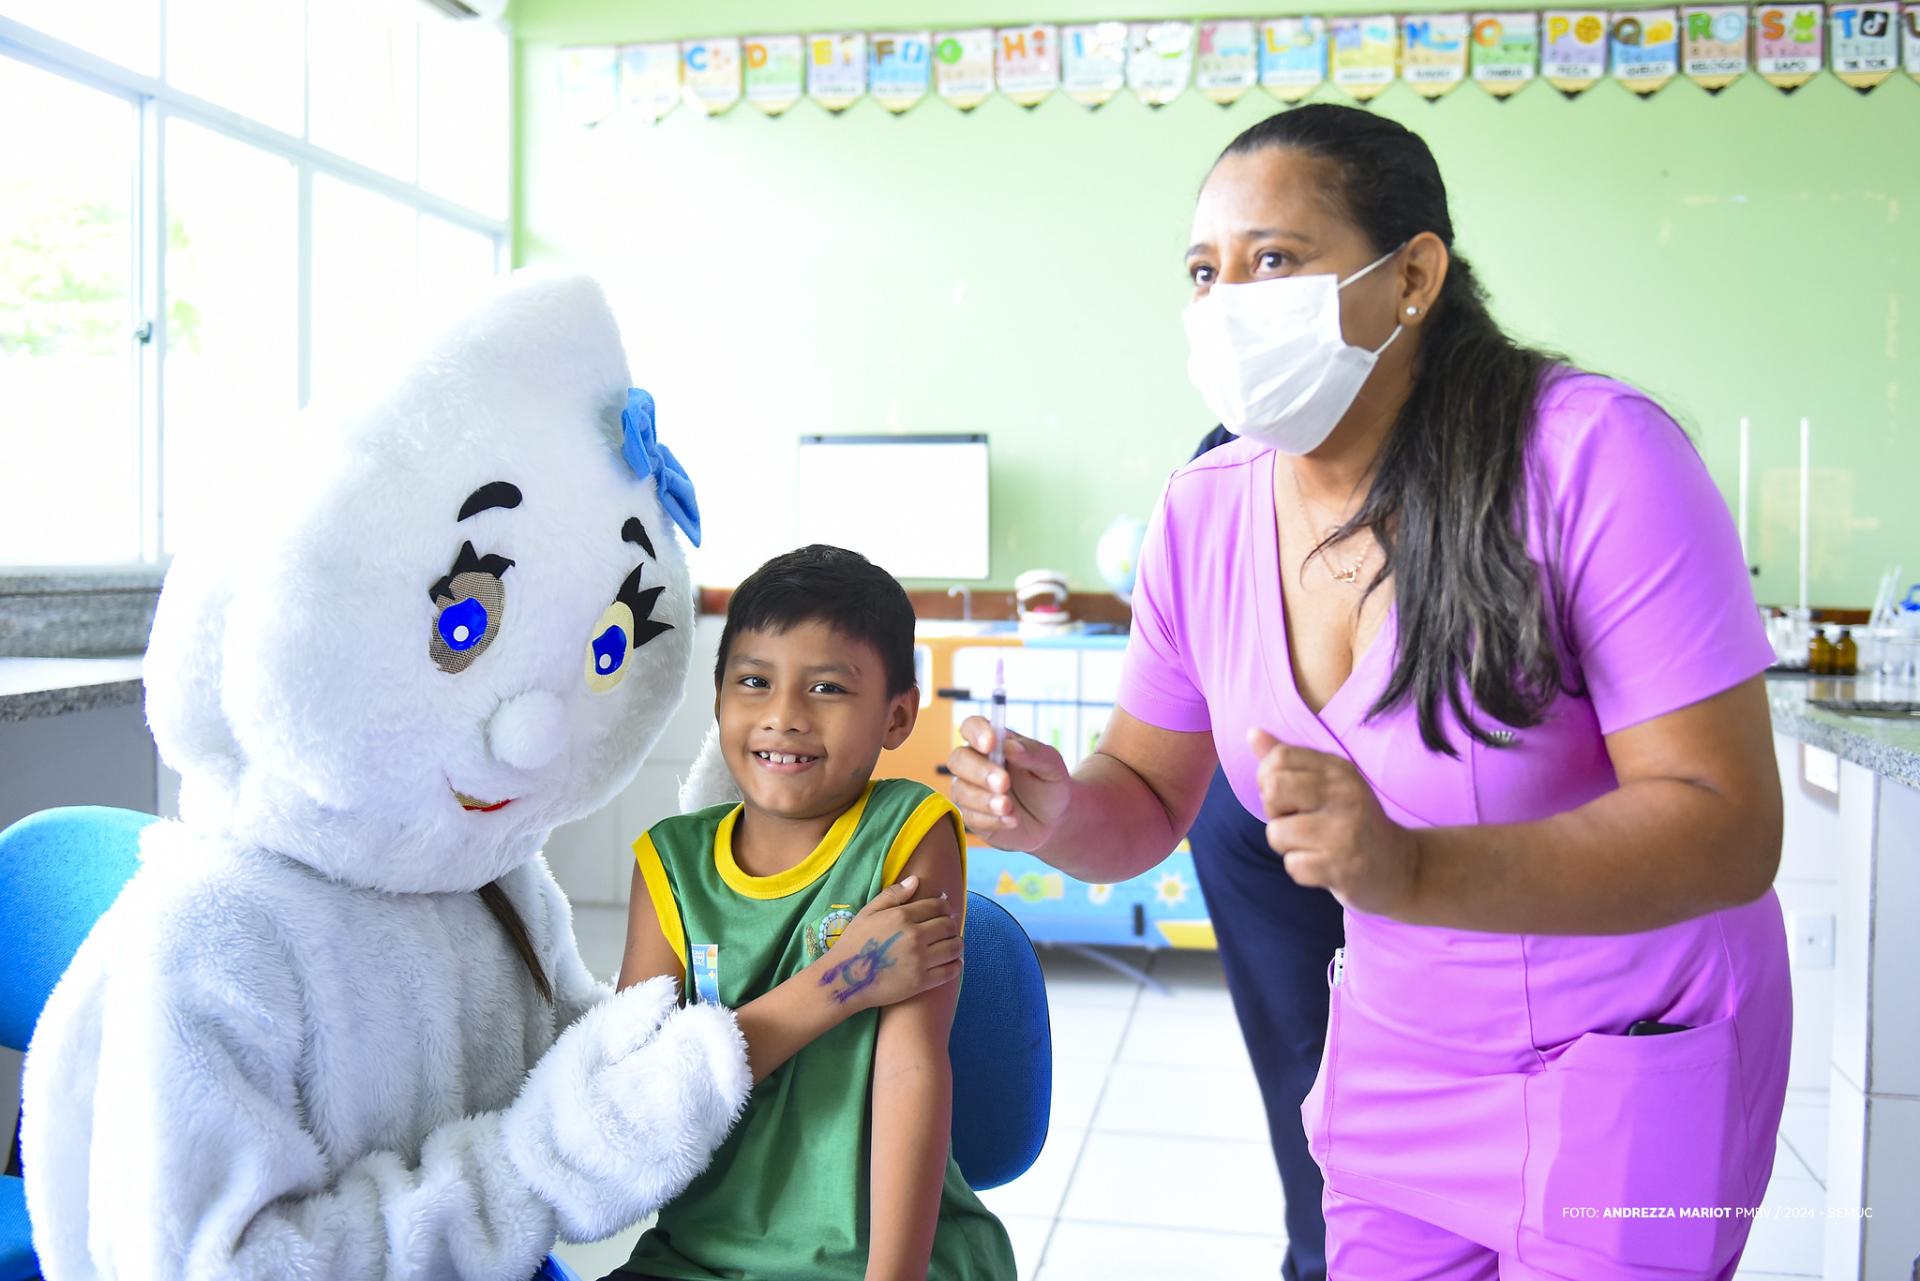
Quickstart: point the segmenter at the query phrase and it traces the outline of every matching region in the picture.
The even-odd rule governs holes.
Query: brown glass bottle
[[[1835,675],[1852,676],[1857,674],[1858,666],[1858,647],[1850,633],[1850,629],[1843,628],[1840,632],[1839,640],[1835,646],[1834,665],[1833,670]]]
[[[1827,638],[1823,629],[1815,625],[1809,645],[1809,673],[1817,676],[1834,674],[1835,647]]]

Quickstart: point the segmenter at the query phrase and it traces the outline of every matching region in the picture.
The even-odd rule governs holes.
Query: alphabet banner
[[[1241,97],[1258,82],[1259,71],[1255,42],[1255,27],[1251,20],[1238,19],[1200,22],[1198,30],[1194,83],[1203,96],[1220,105],[1229,105]]]
[[[1532,13],[1482,13],[1474,16],[1470,52],[1471,76],[1480,87],[1498,99],[1505,99],[1523,88],[1535,78],[1539,55],[1539,25],[1537,15]]]
[[[1717,93],[1748,71],[1748,11],[1745,5],[1714,5],[1683,10],[1683,70],[1688,77],[1711,93]]]
[[[1050,24],[1035,24],[1026,27],[1002,28],[997,31],[996,76],[999,91],[1020,106],[1031,109],[1051,95],[1059,85],[1059,66],[1057,52],[1057,28]]]
[[[1786,94],[1811,80],[1822,69],[1824,57],[1823,39],[1824,31],[1822,4],[1773,4],[1756,9],[1752,19],[1755,24],[1755,68],[1762,77]]]
[[[991,96],[994,88],[994,66],[995,34],[989,27],[938,33],[934,47],[934,74],[936,91],[942,99],[963,112],[971,111]]]
[[[737,38],[715,38],[681,42],[681,77],[687,101],[704,115],[713,116],[723,114],[734,106],[742,96],[741,43]]]
[[[1900,67],[1900,15],[1896,3],[1837,3],[1830,11],[1833,71],[1841,81],[1863,94],[1892,76]]]
[[[1061,30],[1061,91],[1074,101],[1091,109],[1103,105],[1125,88],[1127,77],[1127,23],[1111,21],[1102,23],[1064,26]]]
[[[868,42],[868,70],[869,94],[890,114],[900,114],[912,108],[927,94],[930,82],[931,42],[928,31],[872,33]]]
[[[1325,19],[1317,17],[1295,17],[1269,20],[1262,23],[1259,51],[1259,74],[1261,87],[1283,102],[1292,103],[1305,99],[1327,79],[1329,62],[1328,35]]]
[[[797,34],[746,38],[743,42],[745,95],[750,104],[770,117],[777,117],[797,103],[803,95],[803,42]]]
[[[1398,39],[1396,18],[1392,14],[1366,17],[1337,17],[1330,20],[1331,76],[1334,84],[1356,100],[1364,102],[1376,96],[1392,83],[1395,76]]]
[[[1128,23],[1127,85],[1141,101],[1150,107],[1159,107],[1171,102],[1184,92],[1190,80],[1194,58],[1194,27],[1191,21]]]
[[[1468,72],[1469,21],[1466,13],[1408,14],[1401,22],[1401,77],[1417,93],[1430,100],[1438,99],[1464,81]]]
[[[1542,62],[1542,77],[1571,99],[1605,78],[1607,69],[1607,16],[1604,11],[1550,11],[1545,15],[1546,39]]]
[[[1611,53],[1614,77],[1635,94],[1643,97],[1650,96],[1671,81],[1679,70],[1679,25],[1677,9],[1665,8],[1614,14]]]

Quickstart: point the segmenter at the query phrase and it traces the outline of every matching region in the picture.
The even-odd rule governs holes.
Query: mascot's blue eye
[[[624,662],[627,652],[626,632],[616,624],[606,628],[592,643],[595,673],[602,676],[610,675],[620,669]]]
[[[439,634],[451,650],[459,652],[472,648],[485,636],[489,623],[487,609],[477,600],[470,597],[447,607],[440,613],[437,625]]]

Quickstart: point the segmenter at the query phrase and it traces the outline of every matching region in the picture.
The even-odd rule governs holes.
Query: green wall
[[[1157,112],[1124,95],[1094,113],[1058,96],[1029,113],[998,97],[965,116],[932,97],[897,119],[867,100],[835,118],[806,101],[778,120],[743,105],[712,121],[683,108],[656,126],[617,120],[589,131],[559,117],[554,86],[558,46],[778,30],[939,26],[1128,16],[1078,0],[1022,12],[959,2],[705,0],[701,3],[519,0],[516,261],[586,265],[610,284],[639,376],[661,396],[663,435],[689,458],[713,535],[696,568],[707,581],[730,581],[792,540],[792,438],[805,431],[991,431],[994,459],[993,583],[1045,563],[1094,589],[1093,540],[1116,512],[1143,514],[1210,420],[1184,376],[1182,256],[1193,195],[1213,154],[1277,104],[1257,90],[1225,110],[1191,93]],[[1789,98],[1751,75],[1714,98],[1681,80],[1644,102],[1609,82],[1570,102],[1540,83],[1502,104],[1468,84],[1434,105],[1396,85],[1374,103],[1428,139],[1451,188],[1458,247],[1476,262],[1512,330],[1655,392],[1692,432],[1731,505],[1735,499],[1738,418],[1753,419],[1752,545],[1760,599],[1787,602],[1797,593],[1799,418],[1813,420],[1813,603],[1865,605],[1889,561],[1920,581],[1919,338],[1901,333],[1920,321],[1920,85],[1903,76],[1862,97],[1824,75]],[[923,492],[880,496],[905,520],[939,519],[936,481]],[[1130,16],[1198,15],[1198,7],[1171,0]]]

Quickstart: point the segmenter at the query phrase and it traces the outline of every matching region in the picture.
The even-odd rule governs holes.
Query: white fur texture
[[[698,754],[678,792],[678,802],[682,812],[689,812],[724,803],[738,803],[742,798],[738,786],[727,767],[719,744],[719,728],[717,723],[710,726]]]
[[[655,495],[619,458],[619,416],[629,377],[612,316],[590,280],[520,278],[433,348],[394,388],[342,421],[309,414],[290,434],[299,456],[258,469],[217,537],[177,557],[162,597],[147,661],[148,714],[165,759],[183,775],[182,820],[148,829],[139,872],[84,945],[40,1022],[24,1068],[23,1151],[36,1243],[48,1281],[94,1278],[472,1278],[528,1278],[559,1232],[597,1237],[639,1219],[686,1184],[725,1134],[750,1088],[743,1041],[725,1012],[677,1009],[657,986],[613,996],[580,962],[564,897],[536,853],[554,825],[592,812],[628,782],[685,688],[694,602],[678,540]],[[511,558],[489,647],[457,674],[442,670],[428,651],[440,607],[428,594],[469,540],[478,555]],[[668,631],[628,652],[618,685],[589,689],[589,647],[636,564]],[[525,922],[556,999],[547,1004],[474,889],[497,879]],[[518,486],[523,502],[455,520],[466,496],[494,480]],[[656,555],[621,537],[627,519],[640,519]],[[454,794],[510,805],[492,812],[465,809]]]

